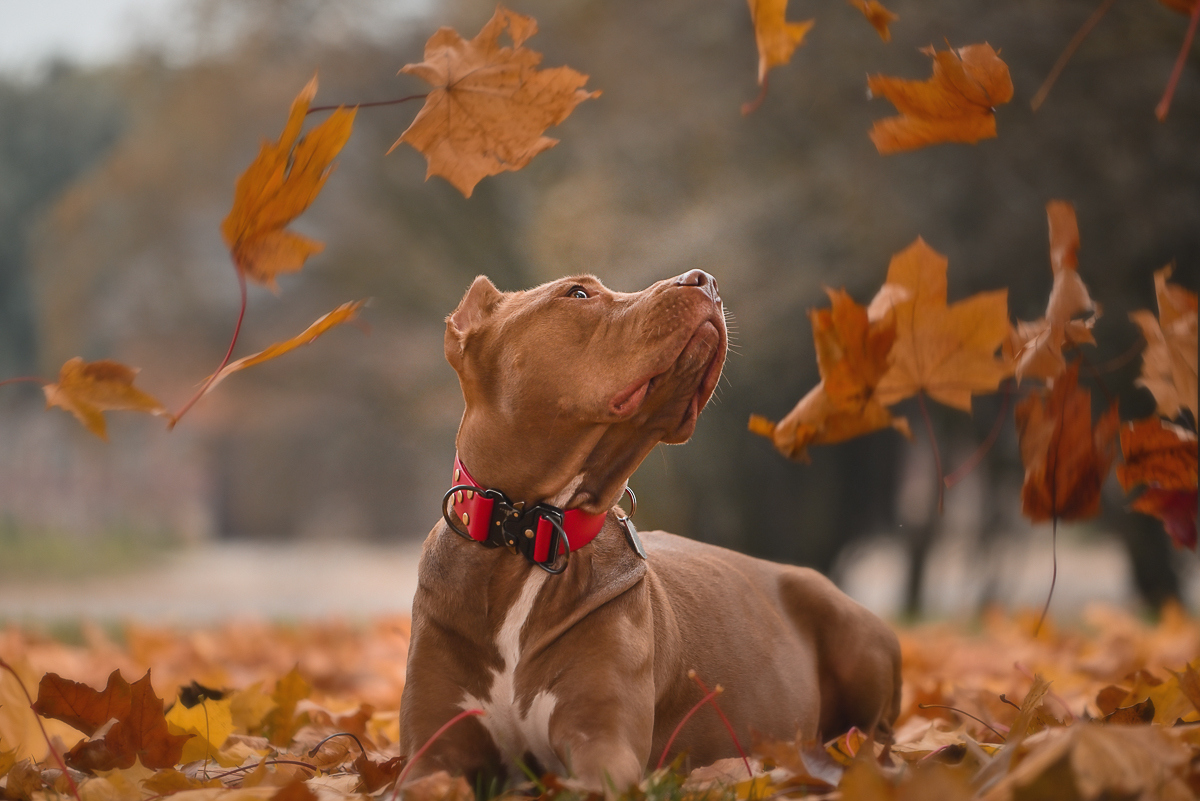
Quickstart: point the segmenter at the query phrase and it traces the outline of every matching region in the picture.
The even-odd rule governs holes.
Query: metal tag
[[[630,518],[621,516],[617,520],[618,524],[623,528],[627,542],[631,548],[643,560],[647,559],[647,555],[636,528]]]

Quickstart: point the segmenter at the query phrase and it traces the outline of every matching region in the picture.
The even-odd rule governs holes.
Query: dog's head
[[[476,279],[456,310],[447,319],[445,355],[458,374],[467,406],[458,435],[459,454],[477,480],[522,501],[548,500],[561,506],[598,513],[614,503],[628,478],[657,442],[682,443],[692,435],[699,413],[712,395],[723,365],[727,346],[725,318],[714,278],[698,269],[632,293],[612,292],[593,276],[568,277],[523,292],[500,292],[485,276]]]

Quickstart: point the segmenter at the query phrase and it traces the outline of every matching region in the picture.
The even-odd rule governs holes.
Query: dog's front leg
[[[559,759],[569,774],[591,789],[613,796],[640,782],[650,757],[654,718],[654,639],[647,615],[631,614],[627,605],[619,601],[593,613],[586,626],[577,626],[557,646],[573,656],[557,682],[559,698],[549,723],[550,740]]]

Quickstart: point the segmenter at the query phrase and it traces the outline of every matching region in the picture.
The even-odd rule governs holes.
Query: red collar
[[[589,544],[603,528],[608,513],[589,514],[578,509],[562,510],[542,502],[527,510],[524,503],[513,503],[501,492],[482,487],[472,478],[456,454],[451,490],[443,501],[443,513],[451,527],[461,534],[465,531],[472,540],[494,546],[506,546],[525,555],[529,560],[551,572],[561,572],[566,563],[559,569],[550,569],[560,554],[573,552]],[[567,543],[560,542],[556,554],[551,554],[552,542],[557,534],[555,520],[561,520],[561,532]]]

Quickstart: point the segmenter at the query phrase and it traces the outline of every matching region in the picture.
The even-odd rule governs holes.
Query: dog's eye
[[[572,287],[567,296],[572,298],[587,299],[589,296],[586,290],[583,287],[577,286]]]

